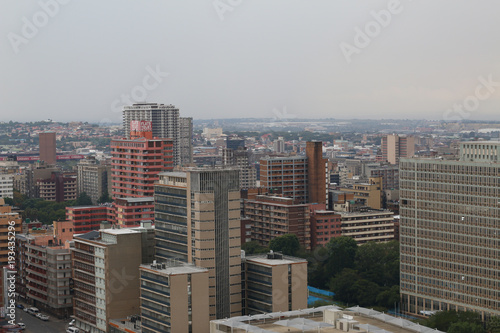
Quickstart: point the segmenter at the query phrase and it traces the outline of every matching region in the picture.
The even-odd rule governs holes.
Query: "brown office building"
[[[57,157],[56,154],[56,132],[46,132],[44,133],[39,133],[39,154],[40,160],[44,161],[48,164],[56,164]]]
[[[168,172],[160,173],[160,179],[155,187],[156,259],[160,262],[165,262],[171,259],[176,259],[209,269],[209,291],[210,301],[209,309],[210,319],[229,317],[241,315],[241,280],[240,207],[239,170],[234,168],[226,169],[192,168],[182,172]]]
[[[265,188],[271,193],[275,193],[298,200],[298,203],[321,203],[326,204],[328,196],[327,186],[328,182],[327,169],[327,159],[322,158],[322,142],[307,142],[306,147],[306,156],[272,157],[263,158],[260,162],[260,176],[261,186]]]
[[[76,321],[75,325],[80,331],[102,333],[109,331],[108,325],[111,318],[123,318],[140,313],[140,290],[139,267],[142,263],[142,232],[129,228],[123,229],[106,229],[75,236],[72,251],[72,260],[74,287],[73,307]]]
[[[251,234],[252,241],[256,241],[261,245],[267,247],[272,239],[287,234],[294,234],[298,237],[300,244],[307,249],[311,249],[311,241],[309,221],[309,204],[296,204],[294,199],[274,196],[259,195],[253,200],[245,200],[244,209],[244,217],[252,221]]]
[[[500,142],[476,142],[461,143],[460,160],[422,159],[402,159],[400,163],[400,238],[401,266],[400,270],[401,290],[401,310],[417,315],[421,311],[458,310],[468,310],[481,313],[484,317],[500,315],[500,229],[499,225],[500,209],[499,203],[500,193]]]
[[[381,142],[382,154],[382,160],[390,163],[391,164],[398,164],[400,158],[409,158],[414,156],[415,152],[415,137],[411,136],[402,136],[395,134],[391,134],[393,135],[388,135],[382,138]]]

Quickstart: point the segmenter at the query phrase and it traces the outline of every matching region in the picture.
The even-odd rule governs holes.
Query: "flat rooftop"
[[[354,308],[344,309],[334,305],[283,312],[267,313],[250,316],[242,316],[221,320],[215,320],[211,321],[211,333],[228,332],[228,329],[235,333],[246,332],[264,332],[268,333],[279,332],[307,332],[340,333],[346,331],[335,328],[335,324],[339,321],[353,325],[353,329],[348,332],[363,332],[406,333],[423,332],[444,333],[440,331],[421,326],[405,319],[389,315],[372,310],[358,307]],[[337,316],[336,322],[334,317],[335,312]]]
[[[302,258],[287,256],[279,254],[277,255],[281,255],[281,259],[277,258],[277,259],[268,258],[268,254],[264,254],[260,255],[256,255],[246,256],[245,258],[248,263],[249,261],[258,263],[270,266],[275,266],[280,265],[300,263],[307,263],[307,260]]]
[[[205,268],[195,266],[195,265],[179,262],[174,263],[166,263],[148,264],[144,264],[140,265],[141,269],[154,271],[156,273],[163,275],[177,275],[199,273],[204,273],[209,271]],[[164,266],[161,265],[164,264]]]

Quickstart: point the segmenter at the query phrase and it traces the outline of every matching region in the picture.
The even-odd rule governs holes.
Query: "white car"
[[[77,320],[73,319],[69,322],[68,326],[69,325],[71,327],[75,325],[75,321]]]
[[[48,321],[49,317],[50,316],[48,316],[40,313],[36,315],[36,317],[44,321]]]
[[[20,328],[24,330],[26,327],[27,326],[23,323],[17,323],[17,324]]]
[[[81,331],[78,328],[74,327],[70,327],[65,331],[68,333],[78,333]]]

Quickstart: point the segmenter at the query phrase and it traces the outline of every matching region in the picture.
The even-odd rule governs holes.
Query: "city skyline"
[[[144,101],[176,105],[186,117],[198,119],[254,116],[282,120],[301,118],[376,119],[497,120],[500,95],[500,78],[499,47],[489,37],[500,25],[495,16],[499,4],[492,1],[477,3],[450,0],[437,3],[426,1],[373,1],[368,4],[320,1],[315,2],[213,1],[194,6],[186,3],[92,2],[79,3],[60,0],[47,0],[38,2],[8,2],[0,4],[2,12],[10,14],[0,22],[2,69],[2,121],[35,121],[49,118],[58,121],[120,122],[122,106]]]

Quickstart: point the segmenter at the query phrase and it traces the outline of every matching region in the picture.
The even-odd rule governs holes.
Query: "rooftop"
[[[246,256],[246,261],[249,262],[249,261],[271,266],[272,266],[301,263],[307,263],[306,259],[295,257],[282,255],[281,253],[275,252],[271,252],[267,254],[265,254]]]
[[[141,269],[154,271],[159,274],[164,275],[177,275],[181,274],[204,273],[209,271],[206,268],[198,267],[192,264],[185,263],[177,261],[170,261],[172,262],[162,263],[144,264],[139,266]]]
[[[267,313],[250,316],[242,316],[221,320],[212,320],[211,333],[227,332],[229,328],[232,332],[265,332],[269,333],[278,332],[319,332],[326,333],[357,332],[386,333],[405,333],[424,332],[443,333],[443,332],[419,325],[405,319],[392,316],[373,310],[357,307],[353,307],[346,310],[334,305],[283,312]],[[341,330],[339,323],[349,326],[350,330]]]

